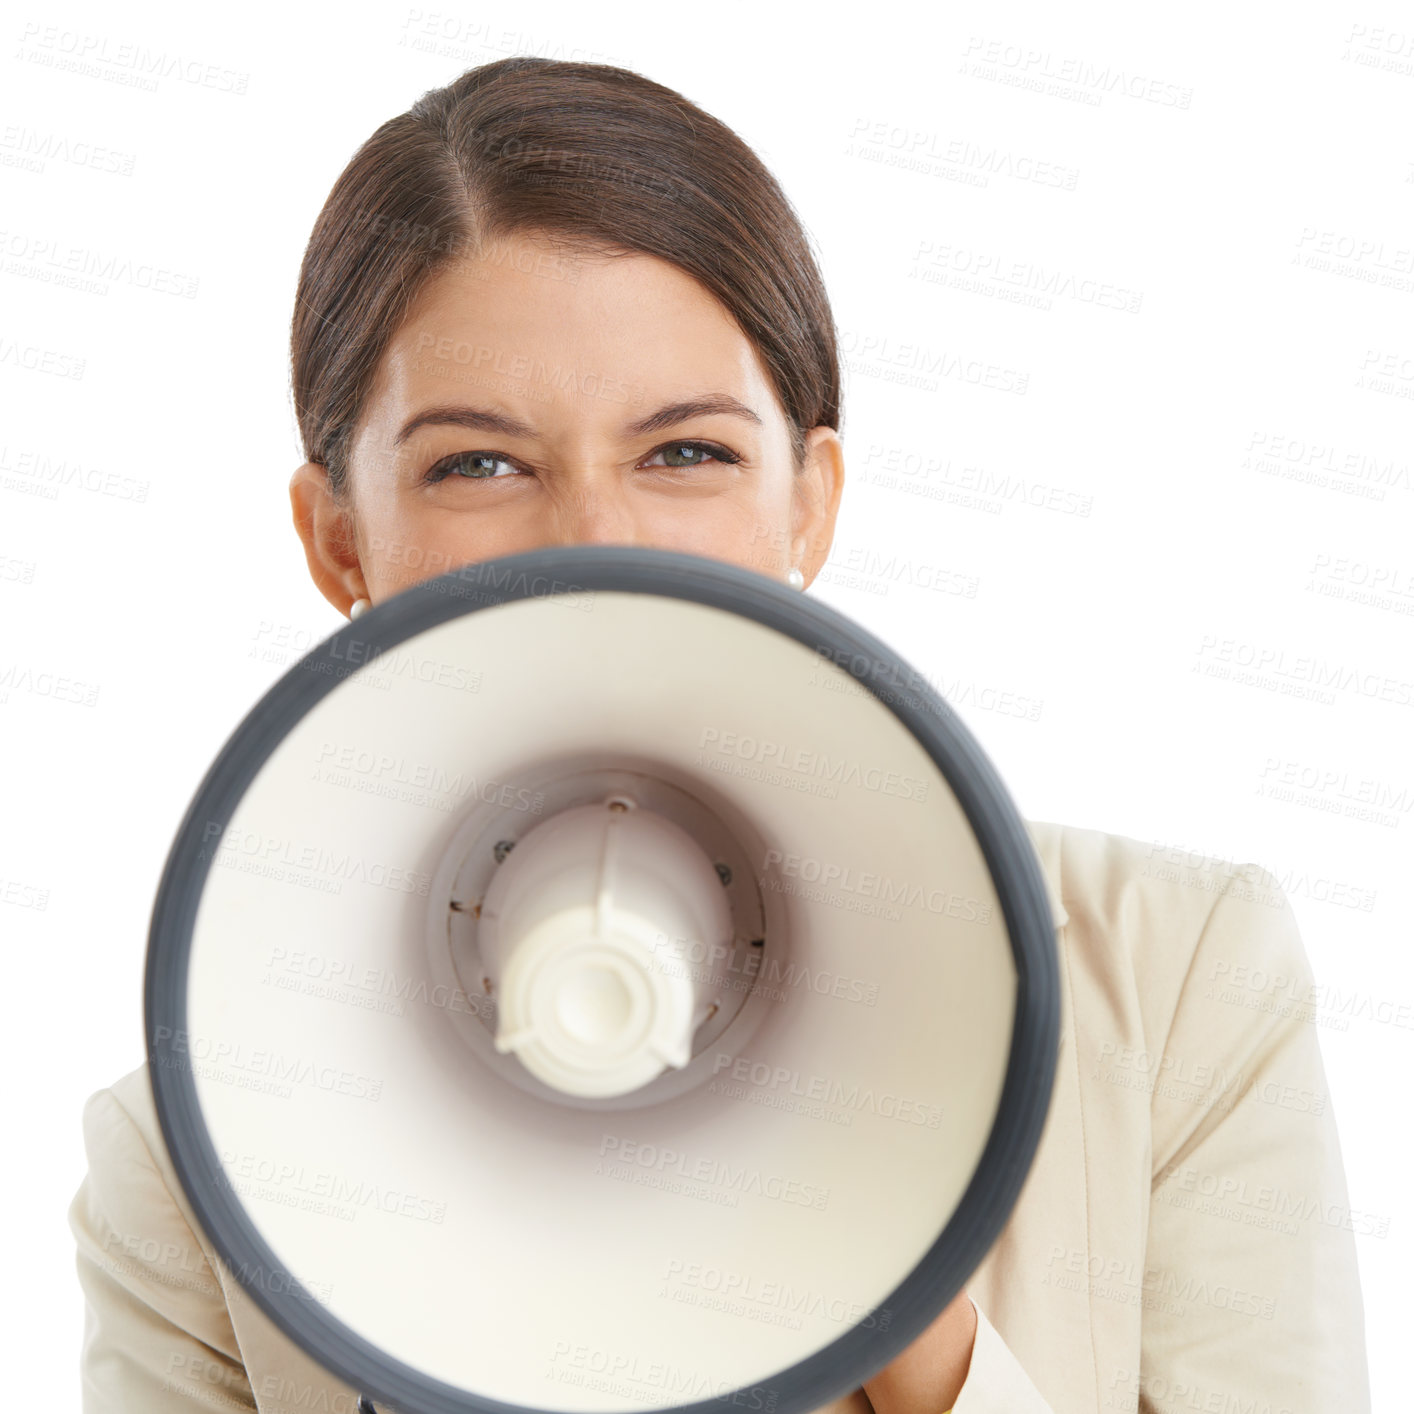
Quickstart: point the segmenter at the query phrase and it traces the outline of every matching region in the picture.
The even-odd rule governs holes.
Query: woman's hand
[[[964,1290],[951,1302],[917,1340],[862,1386],[876,1414],[947,1414],[963,1388],[970,1363],[977,1323],[975,1307]]]

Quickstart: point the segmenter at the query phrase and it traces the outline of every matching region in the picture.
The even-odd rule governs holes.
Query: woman
[[[827,561],[843,484],[839,365],[831,310],[805,236],[777,184],[735,134],[674,92],[620,68],[515,57],[472,70],[381,127],[348,164],[319,216],[301,270],[292,337],[295,402],[307,459],[290,481],[294,519],[315,585],[349,615],[455,566],[536,547],[591,542],[650,545],[716,557],[806,588]],[[837,1414],[1039,1414],[1043,1411],[1368,1409],[1362,1311],[1352,1234],[1337,1220],[1346,1187],[1314,1029],[1299,1017],[1235,1005],[1222,980],[1245,966],[1296,980],[1310,972],[1289,904],[1267,870],[1167,852],[1098,831],[1031,823],[1051,894],[1062,965],[1062,1044],[1053,1101],[1036,1159],[1006,1229],[965,1289],[903,1355],[833,1407]],[[357,1397],[284,1339],[219,1262],[185,1200],[161,1141],[145,1066],[92,1097],[84,1114],[90,1169],[70,1211],[89,1314],[83,1361],[87,1410],[354,1409]]]

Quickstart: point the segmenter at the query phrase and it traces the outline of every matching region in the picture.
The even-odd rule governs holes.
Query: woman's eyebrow
[[[427,425],[454,425],[504,436],[529,440],[539,436],[535,428],[507,415],[464,405],[442,405],[426,409],[409,419],[395,437],[395,445],[400,445],[418,429]],[[715,415],[737,416],[761,426],[762,420],[758,413],[728,394],[711,394],[671,403],[624,427],[624,436],[636,436],[654,432],[698,416]]]
[[[657,431],[694,417],[719,414],[739,417],[761,426],[762,420],[757,413],[734,397],[724,394],[712,394],[671,403],[624,428],[625,436],[641,435]]]

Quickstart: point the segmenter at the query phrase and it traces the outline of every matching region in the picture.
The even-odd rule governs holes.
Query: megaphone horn
[[[747,569],[688,554],[637,547],[578,546],[485,560],[410,587],[352,620],[290,667],[238,726],[203,779],[176,834],[154,903],[146,976],[147,1045],[158,1117],[179,1179],[212,1245],[280,1331],[369,1399],[415,1414],[747,1409],[803,1414],[859,1386],[916,1340],[968,1278],[1006,1223],[1035,1151],[1051,1094],[1059,1029],[1059,969],[1044,878],[1023,822],[983,750],[922,674],[846,616]]]

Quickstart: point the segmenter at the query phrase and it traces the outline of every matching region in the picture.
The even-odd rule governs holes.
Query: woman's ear
[[[792,517],[792,543],[804,543],[799,562],[807,588],[826,563],[832,543],[844,482],[844,457],[841,439],[834,429],[821,425],[807,433],[805,465],[795,480]]]
[[[304,546],[309,571],[316,586],[330,604],[346,616],[355,598],[370,598],[361,570],[351,516],[347,510],[337,504],[331,491],[326,467],[307,461],[297,468],[290,481],[290,495],[294,524]]]

